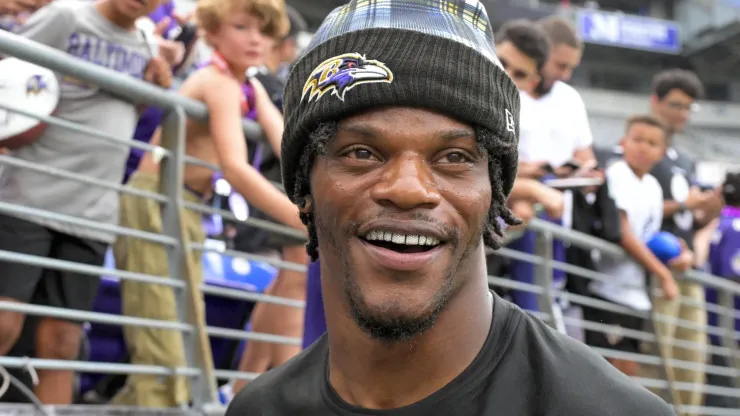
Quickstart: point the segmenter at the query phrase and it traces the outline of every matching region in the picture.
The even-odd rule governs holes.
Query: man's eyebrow
[[[377,139],[389,136],[380,129],[364,124],[348,124],[338,127],[339,131],[358,135],[364,138],[371,139]],[[439,140],[448,141],[464,138],[475,138],[475,133],[473,129],[465,127],[459,127],[439,131],[435,135]]]

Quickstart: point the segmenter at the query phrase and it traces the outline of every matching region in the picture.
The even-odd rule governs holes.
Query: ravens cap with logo
[[[309,134],[323,122],[337,121],[373,108],[399,106],[429,109],[490,130],[516,148],[519,130],[519,92],[502,67],[495,53],[492,27],[484,7],[478,0],[353,0],[329,14],[290,73],[284,95],[285,130],[282,143],[283,184],[291,199],[295,188],[295,171],[308,144]],[[516,175],[517,153],[512,151],[510,156],[491,155],[501,159],[504,191],[510,192]]]

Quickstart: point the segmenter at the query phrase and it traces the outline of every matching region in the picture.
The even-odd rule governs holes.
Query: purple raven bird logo
[[[28,80],[26,86],[26,95],[37,95],[46,90],[48,86],[46,82],[41,75],[32,75]]]
[[[310,75],[303,88],[302,100],[308,97],[308,101],[317,100],[329,91],[343,102],[346,92],[358,85],[366,83],[393,82],[393,72],[383,63],[376,60],[369,60],[363,55],[356,53],[348,53],[328,59],[319,65]]]

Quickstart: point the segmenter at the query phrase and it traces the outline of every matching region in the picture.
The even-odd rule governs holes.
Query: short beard
[[[544,78],[540,80],[540,81],[535,88],[535,92],[538,97],[544,96],[550,92],[554,83],[549,86],[550,87],[546,86]]]
[[[460,285],[458,278],[459,266],[471,257],[482,243],[484,228],[481,224],[480,230],[471,241],[466,244],[466,248],[460,259],[446,270],[443,284],[431,300],[432,308],[422,316],[413,317],[393,316],[393,311],[370,311],[366,303],[359,287],[351,276],[348,256],[343,256],[344,278],[344,291],[349,307],[351,317],[360,328],[374,339],[381,341],[389,346],[406,341],[410,341],[434,327],[439,316],[445,309]]]
[[[359,288],[353,279],[346,275],[344,289],[350,310],[351,317],[359,327],[373,338],[390,345],[405,341],[409,341],[427,331],[433,327],[441,313],[446,307],[455,288],[455,268],[450,268],[446,273],[444,283],[431,300],[433,306],[429,312],[417,317],[392,316],[392,312],[381,311],[374,313],[370,311]],[[347,263],[344,268],[349,272]]]

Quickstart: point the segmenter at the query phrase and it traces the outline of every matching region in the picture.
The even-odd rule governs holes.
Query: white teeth
[[[431,236],[415,235],[409,235],[373,230],[365,235],[365,239],[369,241],[382,241],[391,242],[397,244],[431,246],[435,246],[440,244],[440,241],[436,238]]]

